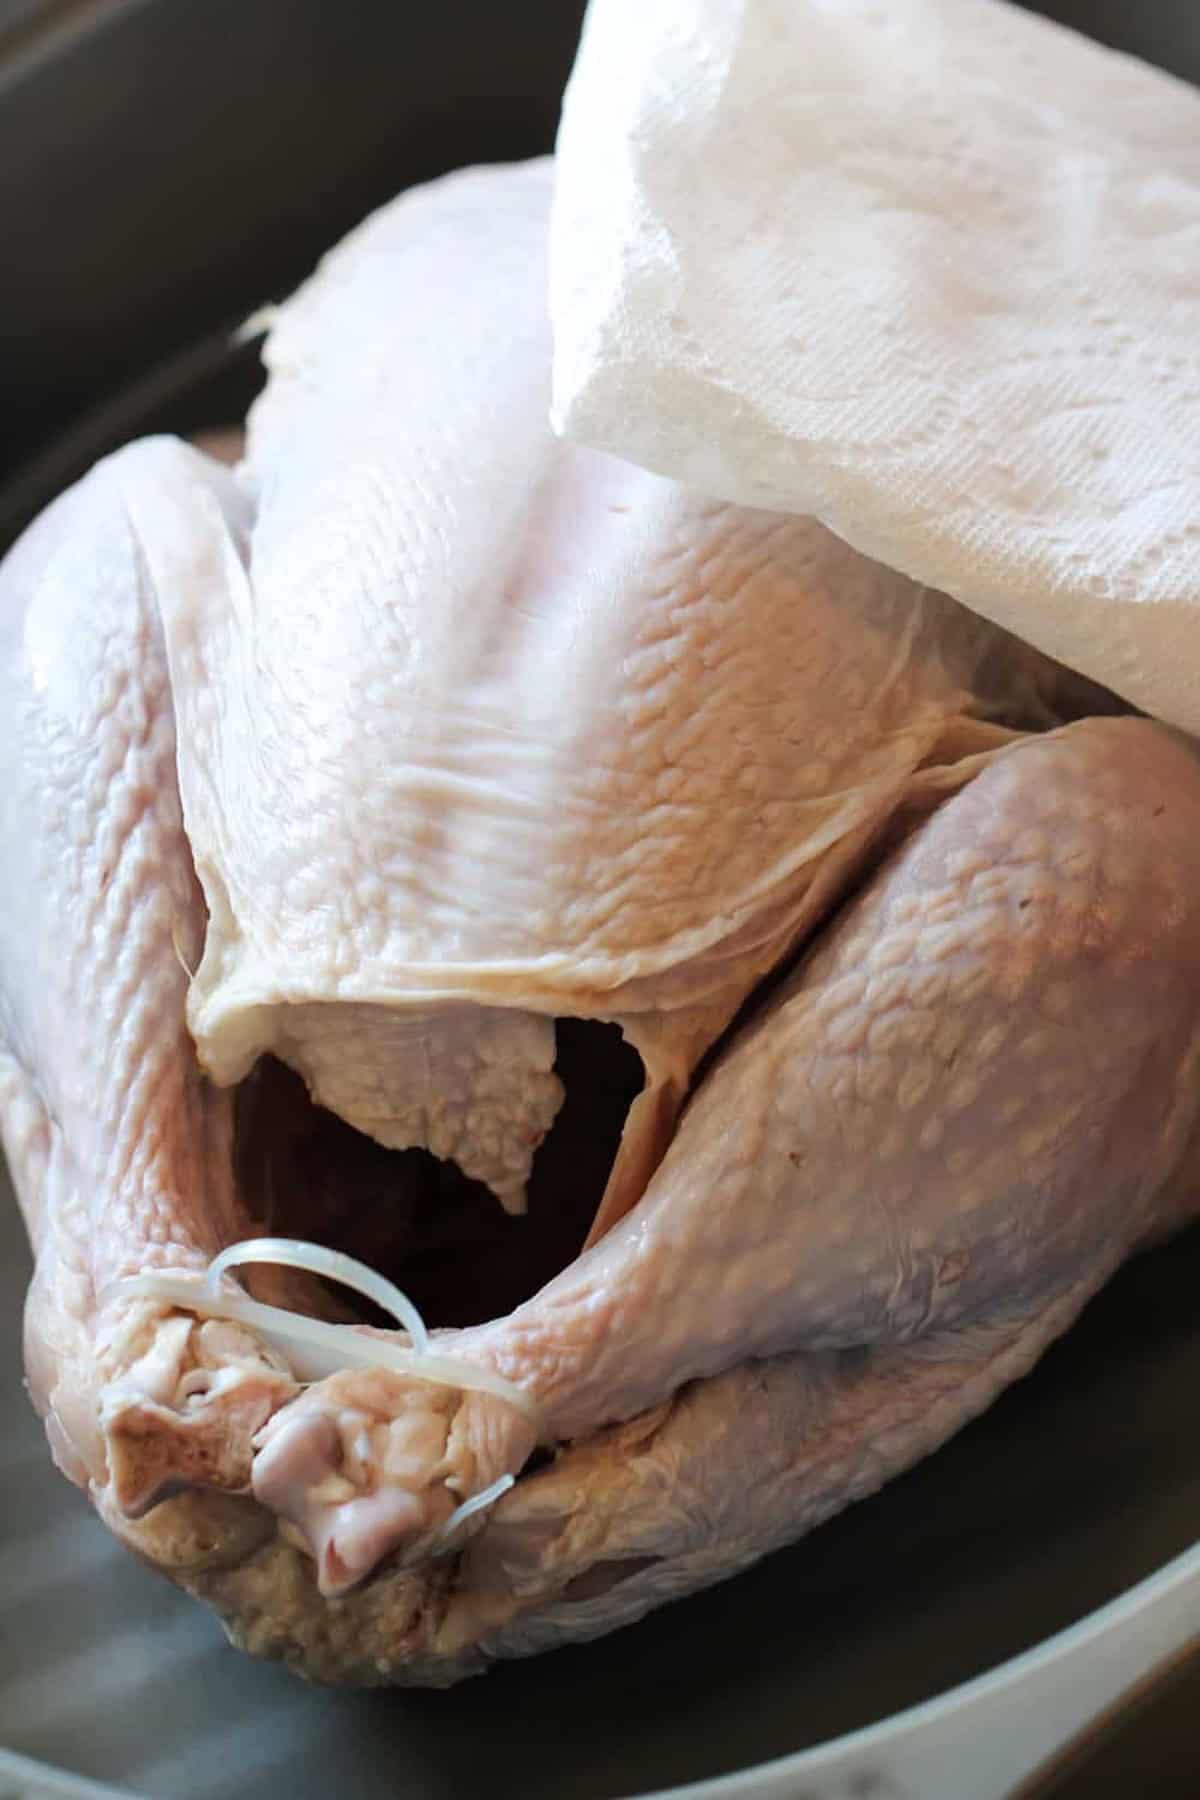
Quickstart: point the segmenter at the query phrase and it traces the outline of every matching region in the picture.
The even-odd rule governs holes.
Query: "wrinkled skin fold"
[[[1195,1212],[1200,1021],[1200,771],[1192,748],[956,606],[851,552],[814,522],[715,505],[653,475],[554,441],[547,430],[546,164],[464,174],[405,197],[362,226],[282,311],[266,347],[269,380],[236,468],[166,438],[123,449],[52,506],[0,567],[0,863],[0,1120],[37,1261],[26,1313],[26,1370],[55,1460],[127,1543],[218,1610],[235,1641],[324,1680],[450,1682],[487,1664],[613,1629],[786,1543],[934,1448],[1029,1367],[1126,1255]],[[586,1248],[504,1317],[436,1335],[437,1349],[495,1370],[538,1401],[550,1425],[545,1457],[526,1418],[493,1397],[365,1369],[302,1385],[282,1355],[240,1326],[111,1292],[120,1277],[158,1268],[198,1277],[217,1250],[263,1226],[263,1200],[235,1172],[235,1095],[265,1053],[290,1066],[317,1102],[380,1146],[441,1157],[519,1214],[536,1153],[563,1105],[555,1020],[616,1025],[644,1071]],[[345,1318],[306,1276],[256,1271],[253,1291],[280,1304]],[[433,1540],[460,1500],[510,1472],[517,1485],[445,1548]]]

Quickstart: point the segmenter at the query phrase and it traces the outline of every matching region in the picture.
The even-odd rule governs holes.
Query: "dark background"
[[[398,189],[465,163],[524,157],[550,149],[582,14],[581,0],[421,0],[110,0],[101,7],[45,7],[32,0],[0,0],[0,489],[88,410],[151,374],[150,394],[195,382],[223,345],[205,342],[267,299],[282,297],[345,230]],[[155,386],[152,371],[184,349],[192,355]],[[37,31],[3,23],[32,13],[42,21]]]

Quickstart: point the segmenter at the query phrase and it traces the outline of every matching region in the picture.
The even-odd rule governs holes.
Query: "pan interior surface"
[[[942,1451],[878,1494],[742,1576],[595,1643],[504,1666],[446,1693],[322,1690],[228,1648],[213,1616],[127,1556],[54,1469],[20,1381],[20,1313],[30,1262],[6,1186],[0,1211],[0,1384],[4,1477],[0,1485],[0,1744],[74,1772],[173,1800],[320,1800],[338,1785],[363,1800],[414,1792],[435,1800],[461,1800],[486,1766],[492,1800],[608,1800],[726,1774],[735,1800],[738,1771],[878,1720],[984,1671],[1108,1601],[1192,1543],[1200,1504],[1200,1449],[1187,1421],[1200,1378],[1194,1299],[1200,1279],[1200,1228],[1131,1263],[1033,1372]],[[1100,1800],[1110,1791],[1098,1767],[1092,1792]]]

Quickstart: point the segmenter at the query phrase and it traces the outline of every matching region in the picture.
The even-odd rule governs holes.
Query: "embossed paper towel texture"
[[[556,426],[569,435],[738,502],[817,514],[855,547],[956,596],[1160,716],[1200,732],[1200,95],[1178,82],[995,0],[594,0],[563,114],[552,248]]]

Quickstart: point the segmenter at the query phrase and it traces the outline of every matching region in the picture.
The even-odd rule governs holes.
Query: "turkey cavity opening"
[[[551,1130],[535,1154],[528,1190],[528,1212],[518,1217],[505,1212],[490,1189],[423,1149],[388,1150],[312,1101],[301,1077],[273,1056],[264,1056],[236,1093],[235,1156],[237,1179],[248,1210],[266,1233],[310,1240],[344,1251],[383,1273],[410,1296],[430,1326],[468,1325],[506,1314],[578,1255],[599,1205],[630,1106],[644,1083],[642,1061],[614,1025],[566,1018],[557,1020],[555,1069],[566,1094]],[[363,1314],[373,1323],[392,1324],[364,1303]]]

